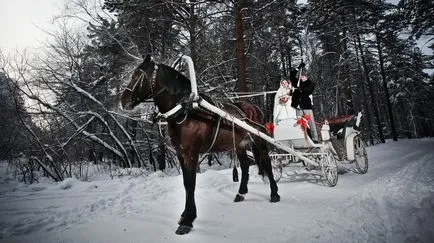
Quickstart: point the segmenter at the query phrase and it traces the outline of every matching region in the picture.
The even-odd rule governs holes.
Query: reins
[[[156,80],[157,74],[158,68],[159,70],[158,64],[154,64],[154,68],[151,74],[151,77],[149,78],[146,72],[140,68],[141,69],[138,69],[141,73],[137,81],[132,88],[125,88],[126,91],[133,92],[137,87],[140,83],[140,88],[144,87],[143,86],[143,83],[145,79],[149,82],[150,87],[150,91],[151,91],[149,99],[152,99],[156,97],[163,92],[166,88],[166,87],[161,88],[157,93],[154,92],[156,85]]]

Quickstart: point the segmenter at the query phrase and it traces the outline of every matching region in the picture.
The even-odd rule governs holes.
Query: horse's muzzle
[[[119,102],[119,105],[120,109],[125,111],[127,110],[131,110],[133,109],[133,105],[132,102],[121,102],[123,101]]]
[[[119,106],[121,110],[131,110],[133,107],[133,103],[131,98],[132,98],[130,93],[124,91],[121,96],[120,99]]]

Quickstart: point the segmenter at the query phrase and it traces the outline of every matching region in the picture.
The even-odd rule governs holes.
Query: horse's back
[[[238,107],[241,111],[242,110],[246,117],[248,119],[252,121],[261,125],[265,124],[264,123],[264,114],[260,108],[256,105],[246,101],[238,101],[240,102],[235,102],[234,105]]]

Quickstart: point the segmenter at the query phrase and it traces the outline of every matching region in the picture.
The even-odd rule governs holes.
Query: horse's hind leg
[[[246,150],[245,148],[236,148],[237,155],[239,162],[240,160],[240,165],[242,173],[240,185],[238,193],[235,198],[233,202],[239,202],[244,200],[245,196],[246,193],[247,195],[248,190],[247,186],[249,178],[249,163],[247,155]]]
[[[265,176],[264,174],[264,170],[262,164],[260,154],[258,148],[256,146],[252,145],[252,150],[254,157],[255,163],[257,164],[258,168],[258,175]]]
[[[178,223],[179,225],[178,229],[176,230],[176,234],[180,234],[180,235],[189,233],[193,226],[193,222],[197,216],[197,212],[195,202],[194,194],[195,190],[196,180],[197,164],[198,156],[188,156],[188,161],[185,161],[183,155],[177,155],[182,169],[184,186],[186,194],[185,208]]]
[[[252,145],[253,149],[252,148],[253,153],[257,153],[254,158],[260,158],[260,161],[256,161],[260,169],[262,167],[263,170],[268,177],[270,184],[271,193],[270,198],[270,202],[276,202],[280,201],[280,197],[278,193],[278,187],[273,175],[270,157],[269,156],[269,152],[266,142],[259,138],[257,138]]]

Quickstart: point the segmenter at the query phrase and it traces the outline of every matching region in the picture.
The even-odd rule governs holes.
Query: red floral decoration
[[[265,128],[268,134],[272,135],[274,134],[274,130],[275,126],[274,123],[268,122],[265,124]]]
[[[284,104],[290,99],[286,96],[282,96],[283,97],[280,97],[279,102],[280,104]]]
[[[300,125],[303,131],[306,131],[308,127],[309,128],[310,128],[308,123],[311,119],[309,115],[305,114],[304,114],[298,119],[296,124]]]

